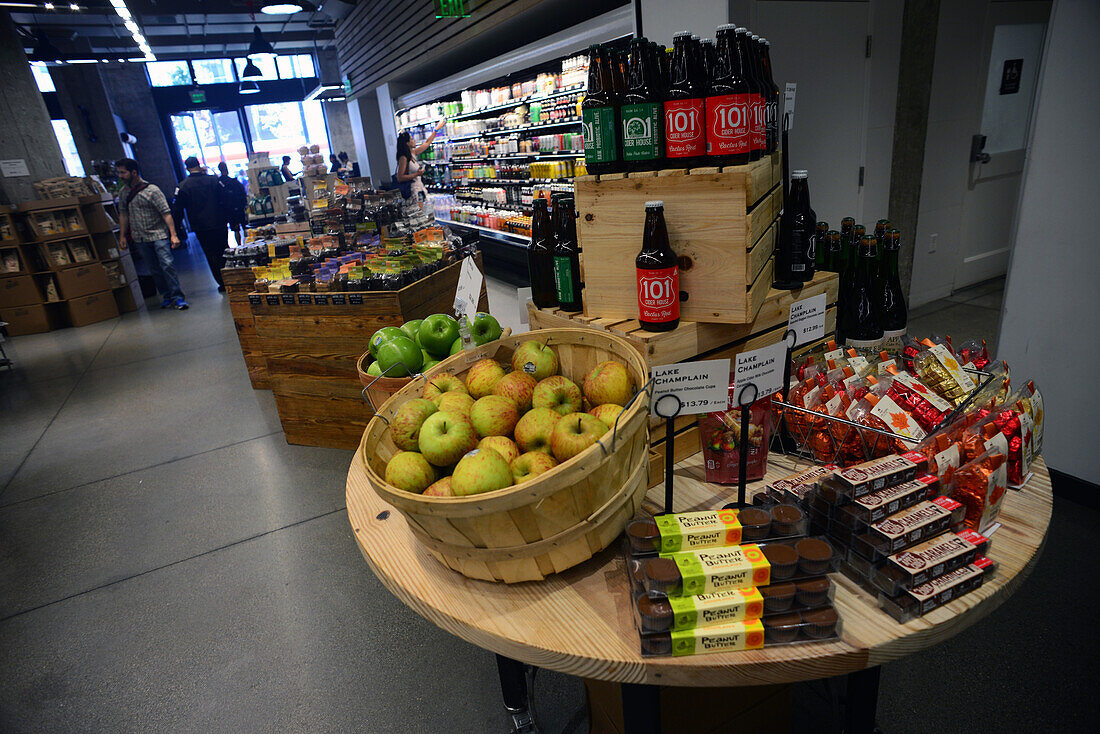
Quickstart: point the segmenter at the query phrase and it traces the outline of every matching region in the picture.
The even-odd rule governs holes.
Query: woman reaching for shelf
[[[397,172],[394,177],[405,199],[412,199],[423,205],[427,197],[427,190],[421,179],[424,172],[424,165],[418,160],[417,156],[429,148],[434,140],[437,134],[446,125],[446,119],[442,119],[424,142],[413,147],[409,132],[401,132],[397,139],[396,157],[397,163]]]

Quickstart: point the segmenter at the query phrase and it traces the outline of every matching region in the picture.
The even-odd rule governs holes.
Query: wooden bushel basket
[[[562,374],[580,384],[587,372],[601,361],[614,360],[626,365],[640,391],[647,381],[647,370],[640,354],[625,340],[611,334],[583,329],[547,329],[504,338],[449,358],[432,369],[427,377],[418,376],[384,403],[368,424],[358,451],[373,491],[403,514],[414,534],[440,562],[470,578],[511,583],[541,579],[579,564],[610,545],[639,509],[647,488],[649,395],[643,390],[620,415],[616,427],[585,451],[545,473],[516,486],[467,497],[434,497],[405,492],[384,482],[385,463],[400,450],[394,445],[388,423],[403,403],[421,396],[426,380],[447,371],[462,377],[476,360],[490,356],[507,365],[516,347],[530,339],[548,343],[558,354]]]

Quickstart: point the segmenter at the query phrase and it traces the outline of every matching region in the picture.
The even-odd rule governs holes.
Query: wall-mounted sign
[[[470,16],[470,6],[474,0],[435,0],[436,14],[436,18],[463,18]]]
[[[202,89],[191,89],[189,92],[190,99],[193,104],[201,104],[206,102],[206,92]]]
[[[1019,59],[1006,59],[1003,66],[1002,77],[999,91],[999,95],[1014,94],[1019,93],[1022,75],[1023,58]]]

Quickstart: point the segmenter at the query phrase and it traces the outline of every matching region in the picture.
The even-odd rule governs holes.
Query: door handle
[[[970,153],[970,163],[976,162],[986,164],[990,162],[991,156],[983,150],[987,139],[984,135],[977,134],[972,137],[972,141]]]

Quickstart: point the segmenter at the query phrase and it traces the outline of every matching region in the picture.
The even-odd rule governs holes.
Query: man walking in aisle
[[[217,165],[220,173],[218,180],[222,187],[223,208],[231,230],[239,247],[242,243],[242,233],[247,221],[246,211],[248,203],[247,194],[243,185],[240,181],[229,175],[227,164],[223,161]]]
[[[221,270],[224,266],[224,254],[227,244],[226,219],[222,205],[223,189],[217,178],[204,170],[196,157],[190,156],[184,162],[189,174],[176,189],[172,211],[178,224],[186,213],[190,228],[195,234],[204,253],[212,274],[218,285],[218,292],[224,292]]]
[[[157,288],[163,297],[161,308],[174,308],[185,311],[189,306],[180,287],[171,250],[181,247],[171,211],[165,196],[159,188],[141,178],[138,164],[134,159],[123,158],[116,161],[116,174],[125,185],[119,196],[120,232],[120,246],[125,249],[134,244],[143,260],[147,263]]]

